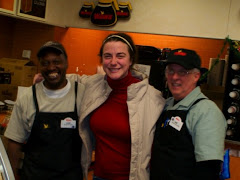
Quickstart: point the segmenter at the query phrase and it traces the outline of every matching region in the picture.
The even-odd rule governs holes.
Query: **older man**
[[[216,180],[218,179],[224,154],[224,143],[226,127],[226,120],[219,108],[201,92],[200,87],[196,86],[201,75],[200,70],[201,66],[201,62],[200,58],[195,51],[184,49],[175,49],[169,54],[165,73],[169,89],[173,97],[167,99],[165,109],[158,121],[152,150],[151,171],[151,180]]]

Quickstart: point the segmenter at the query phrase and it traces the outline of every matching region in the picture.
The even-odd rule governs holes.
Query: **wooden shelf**
[[[218,109],[222,110],[223,104],[224,95],[225,87],[221,86],[211,86],[207,84],[202,84],[201,86],[201,90],[203,93],[205,95],[211,100],[216,103],[216,105],[220,108]]]
[[[239,141],[225,140],[225,148],[228,149],[240,150],[240,142]]]

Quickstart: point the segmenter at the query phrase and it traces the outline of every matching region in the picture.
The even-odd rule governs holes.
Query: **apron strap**
[[[208,98],[201,98],[199,99],[198,99],[192,104],[188,110],[188,111],[196,104],[200,101]]]
[[[39,108],[36,95],[36,89],[35,84],[32,86],[33,98],[36,109],[36,114],[39,113]]]
[[[77,113],[77,94],[78,86],[78,82],[75,81],[75,105],[74,112]]]

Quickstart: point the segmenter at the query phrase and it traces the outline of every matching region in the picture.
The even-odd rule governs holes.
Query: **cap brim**
[[[50,51],[50,50],[54,51],[58,51],[60,53],[58,54],[63,54],[64,52],[60,49],[56,47],[51,46],[47,46],[45,47],[41,47],[37,54],[37,57],[42,57],[46,51]]]
[[[188,70],[195,68],[196,67],[188,66],[183,62],[179,61],[170,61],[168,62],[167,60],[166,65],[173,64],[177,64],[183,67]]]

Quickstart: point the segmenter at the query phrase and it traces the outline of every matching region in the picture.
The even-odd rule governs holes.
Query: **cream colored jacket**
[[[149,165],[151,154],[151,150],[154,134],[155,128],[155,124],[159,117],[162,111],[165,104],[165,100],[162,96],[161,92],[149,85],[147,77],[135,71],[131,73],[135,77],[143,81],[133,84],[128,87],[128,96],[127,101],[131,134],[131,160],[129,180],[149,180]],[[111,89],[108,84],[104,75],[97,74],[92,76],[70,76],[81,83],[85,84],[85,91],[80,112],[79,128],[79,132],[83,142],[81,160],[84,173],[86,179],[87,179],[88,169],[91,162],[92,148],[91,132],[89,123],[89,119],[93,111],[98,107],[105,102],[109,95],[111,91]]]

